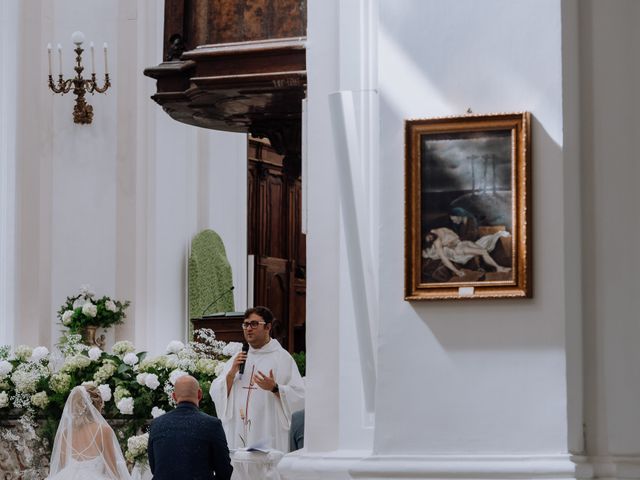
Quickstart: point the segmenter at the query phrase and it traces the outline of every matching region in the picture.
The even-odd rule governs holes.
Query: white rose
[[[74,310],[78,308],[83,306],[87,301],[84,297],[79,297],[79,298],[75,300],[72,307],[73,309]]]
[[[65,325],[69,325],[71,322],[71,317],[73,316],[74,312],[73,310],[68,310],[64,312],[62,316],[62,323]]]
[[[148,374],[145,381],[145,385],[149,388],[153,390],[155,390],[160,384],[160,383],[156,374]]]
[[[167,352],[176,354],[185,348],[185,345],[180,341],[175,340],[170,342],[167,346]]]
[[[183,376],[188,375],[188,373],[178,369],[176,369],[170,373],[169,379],[171,384],[174,385],[177,379]]]
[[[117,402],[116,406],[120,412],[120,413],[125,415],[129,415],[133,414],[134,403],[134,399],[130,397],[124,397],[118,402]]]
[[[230,342],[223,348],[222,353],[224,355],[229,357],[233,357],[234,356],[242,350],[242,343],[238,342]]]
[[[97,309],[96,305],[95,305],[89,301],[87,301],[82,307],[82,312],[83,314],[92,318],[95,318],[97,314]]]
[[[95,361],[99,359],[102,355],[102,350],[97,347],[93,347],[89,349],[88,354],[89,358],[93,361]]]
[[[97,387],[100,393],[103,402],[107,402],[111,400],[112,396],[111,387],[107,384],[102,384]]]
[[[13,368],[13,366],[9,361],[5,360],[1,360],[0,363],[0,378],[5,376],[12,372]]]
[[[35,362],[39,361],[45,357],[49,354],[49,350],[45,347],[43,346],[39,346],[34,349],[31,356],[30,361]]]
[[[4,408],[8,406],[9,406],[9,397],[7,393],[3,391],[1,392],[0,393],[0,408]]]
[[[166,413],[165,410],[162,409],[154,406],[152,409],[151,414],[154,419]]]
[[[144,386],[148,375],[147,373],[140,373],[136,376],[136,380],[138,384]]]
[[[138,363],[138,356],[134,353],[128,353],[123,357],[123,362],[128,365],[133,366]]]
[[[117,310],[117,308],[115,302],[111,300],[107,300],[105,303],[105,308],[110,311],[112,312],[116,312]]]

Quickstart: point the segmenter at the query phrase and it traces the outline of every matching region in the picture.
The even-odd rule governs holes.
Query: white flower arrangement
[[[184,343],[180,341],[175,340],[170,342],[167,346],[167,353],[171,353],[176,354],[183,350],[185,347]]]
[[[1,392],[0,393],[0,408],[4,408],[8,407],[10,403],[10,399],[8,394],[4,391],[3,391]]]
[[[145,386],[151,390],[155,390],[160,386],[160,382],[157,375],[152,373],[148,374],[147,375],[145,381]]]
[[[27,360],[31,357],[33,350],[28,346],[24,345],[20,345],[14,349],[14,356],[16,360],[21,361],[29,361]]]
[[[45,358],[49,355],[49,351],[46,347],[42,346],[40,346],[33,349],[30,359],[30,361],[35,362],[37,362]]]
[[[0,379],[4,378],[5,377],[10,373],[13,371],[13,364],[6,360],[0,360]]]
[[[112,354],[122,357],[127,354],[135,351],[135,347],[132,342],[127,340],[119,341],[114,344],[112,348]]]
[[[117,307],[114,301],[110,299],[105,302],[105,309],[109,310],[107,311],[115,312],[117,311]]]
[[[51,376],[49,383],[50,388],[57,393],[65,393],[71,390],[71,377],[69,374],[60,372]]]
[[[67,326],[71,323],[74,312],[73,310],[66,310],[62,315],[61,320],[63,324],[63,325]]]
[[[94,375],[94,380],[99,384],[105,383],[108,380],[116,373],[117,369],[116,365],[110,361],[105,361],[102,366],[98,368],[98,369]]]
[[[171,372],[169,376],[169,380],[171,384],[175,386],[175,383],[177,379],[188,374],[187,372],[177,369]]]
[[[147,373],[138,373],[136,377],[136,381],[139,385],[143,386],[146,385],[146,379],[149,374]]]
[[[145,433],[140,435],[128,438],[127,443],[127,449],[125,453],[125,458],[129,461],[133,463],[139,462],[146,463],[147,461],[147,453],[149,434]]]
[[[97,387],[100,393],[102,399],[105,403],[111,400],[112,396],[111,387],[107,384],[102,384]]]
[[[123,358],[123,362],[128,365],[133,366],[137,364],[139,360],[137,355],[134,353],[127,353]]]
[[[88,354],[89,358],[93,361],[96,361],[100,359],[103,353],[103,352],[100,348],[96,347],[93,347],[89,349]]]
[[[92,303],[90,302],[92,301],[86,301],[82,307],[81,312],[86,316],[91,318],[95,318],[97,314],[97,306]]]
[[[166,413],[166,411],[156,406],[154,406],[151,411],[152,418],[157,418],[160,416],[161,416]]]
[[[126,415],[132,415],[134,407],[135,402],[133,398],[129,397],[125,397],[116,403],[117,408],[121,414]]]
[[[47,405],[49,403],[49,399],[47,394],[45,391],[41,391],[31,396],[31,404],[39,408],[44,409]]]

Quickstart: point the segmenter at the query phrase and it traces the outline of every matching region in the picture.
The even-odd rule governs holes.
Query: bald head
[[[198,405],[202,397],[202,393],[198,381],[193,377],[189,375],[185,375],[178,378],[175,382],[173,396],[177,403],[183,402],[187,401]]]

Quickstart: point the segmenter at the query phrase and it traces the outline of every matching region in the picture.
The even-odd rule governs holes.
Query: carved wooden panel
[[[256,281],[255,300],[255,305],[267,305],[278,319],[278,323],[272,335],[282,344],[285,349],[293,349],[292,339],[289,335],[289,294],[290,290],[289,281],[290,262],[285,259],[262,256],[256,257],[255,272]]]
[[[165,0],[165,37],[167,41],[172,34],[182,34],[189,50],[199,45],[216,44],[268,39],[306,36],[306,0]]]

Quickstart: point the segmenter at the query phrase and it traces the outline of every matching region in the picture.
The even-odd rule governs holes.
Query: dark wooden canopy
[[[298,169],[300,154],[301,106],[306,90],[306,0],[208,0],[167,0],[165,4],[165,63],[145,69],[144,74],[157,80],[157,93],[151,97],[173,118],[181,122],[205,128],[227,131],[251,133],[254,137],[267,137],[276,151],[284,156],[289,168]],[[221,41],[225,43],[196,44],[195,42]]]

